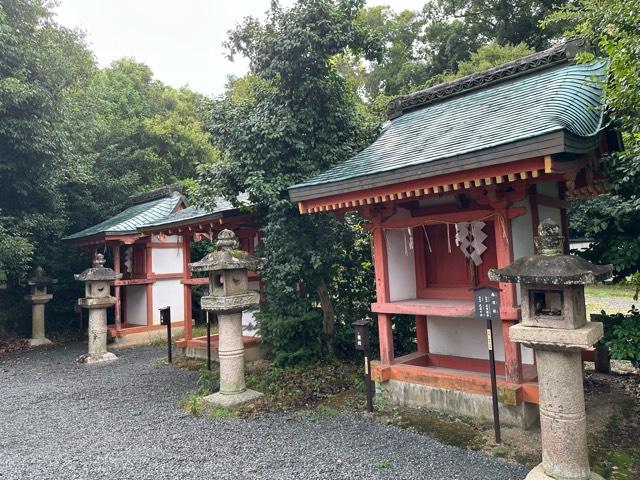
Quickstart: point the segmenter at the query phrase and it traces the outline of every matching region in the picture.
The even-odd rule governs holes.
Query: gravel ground
[[[118,350],[119,362],[100,365],[78,365],[73,360],[84,352],[85,345],[75,344],[6,355],[0,358],[0,479],[205,479],[469,479],[480,480],[523,479],[527,470],[478,453],[440,444],[432,439],[381,424],[362,415],[347,413],[331,416],[307,414],[270,415],[248,420],[227,420],[193,417],[178,410],[179,399],[196,385],[196,373],[161,364],[158,360],[164,355],[164,349],[151,347]]]

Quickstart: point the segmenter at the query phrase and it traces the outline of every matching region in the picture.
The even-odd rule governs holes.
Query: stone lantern
[[[103,254],[96,254],[92,267],[74,276],[76,280],[85,282],[85,298],[78,299],[78,306],[89,310],[88,347],[88,353],[80,357],[78,361],[84,363],[94,363],[115,360],[118,358],[112,353],[107,351],[107,308],[116,304],[116,298],[110,295],[110,286],[117,279],[121,278],[123,274],[116,274],[112,269],[104,267],[105,260]]]
[[[190,264],[191,272],[209,272],[209,295],[201,297],[201,307],[218,316],[219,330],[220,391],[205,398],[209,402],[227,406],[237,406],[263,395],[258,392],[246,389],[244,373],[244,350],[242,330],[242,312],[256,307],[259,303],[259,293],[248,289],[248,271],[256,271],[265,261],[238,249],[238,243],[234,232],[225,229],[220,232],[216,243],[217,251],[210,253],[199,261]]]
[[[47,277],[42,267],[38,265],[31,276],[26,283],[30,288],[30,294],[24,296],[26,301],[32,304],[32,337],[29,341],[30,346],[38,346],[52,344],[50,340],[45,337],[45,304],[49,302],[54,296],[47,292],[48,285],[57,283],[57,279]]]
[[[590,470],[588,458],[586,422],[581,351],[592,346],[603,336],[603,324],[596,322],[587,322],[584,295],[584,285],[608,279],[613,271],[612,265],[598,266],[576,256],[561,254],[564,239],[560,234],[560,227],[550,219],[546,219],[539,225],[539,236],[534,239],[538,255],[521,258],[505,268],[488,272],[490,280],[520,284],[522,316],[522,322],[509,328],[510,339],[534,349],[538,374],[540,407],[540,419],[542,443],[542,463],[529,473],[527,479],[585,480],[602,478]]]

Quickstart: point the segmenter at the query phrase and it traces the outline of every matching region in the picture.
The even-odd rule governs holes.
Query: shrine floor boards
[[[433,439],[380,423],[359,414],[343,413],[333,416],[319,416],[310,414],[266,415],[248,420],[238,419],[228,420],[189,416],[177,407],[185,393],[195,388],[197,373],[163,364],[157,360],[165,355],[165,348],[120,349],[118,361],[102,365],[78,365],[75,360],[85,349],[85,344],[73,344],[4,355],[0,362],[0,479],[156,479],[161,478],[206,479],[463,479],[520,480],[526,476],[526,467],[506,463],[480,453],[441,444]]]

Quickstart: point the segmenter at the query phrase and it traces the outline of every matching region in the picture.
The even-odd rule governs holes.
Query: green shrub
[[[316,361],[327,354],[322,347],[322,311],[318,308],[309,310],[306,304],[295,301],[286,308],[280,308],[276,311],[265,304],[260,312],[256,314],[256,319],[263,342],[270,347],[274,364],[278,366],[287,366]]]
[[[640,312],[634,305],[631,310],[626,314],[619,313],[611,315],[607,315],[603,310],[598,319],[604,323],[604,336],[603,341],[610,350],[611,358],[618,360],[629,360],[636,367],[640,366]]]

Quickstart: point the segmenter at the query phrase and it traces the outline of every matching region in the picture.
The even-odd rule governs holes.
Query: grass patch
[[[594,471],[608,480],[632,480],[640,478],[640,446],[637,441],[640,436],[640,426],[632,419],[637,416],[640,409],[629,399],[618,407],[618,412],[610,417],[605,429],[597,435],[592,435],[588,442],[593,446],[590,450],[590,462],[593,466]]]
[[[391,463],[389,459],[380,459],[374,463],[374,467],[378,468],[379,469],[385,469],[389,467]]]
[[[247,387],[261,392],[265,395],[242,410],[246,413],[261,411],[288,411],[313,407],[321,403],[332,396],[340,394],[354,388],[359,371],[355,365],[336,361],[325,361],[309,365],[281,368],[276,367],[266,362],[262,362],[251,367],[246,373],[246,379]],[[325,405],[325,411],[329,411],[336,406]]]
[[[587,285],[585,288],[585,295],[589,297],[600,298],[609,298],[614,297],[621,298],[625,298],[632,300],[635,293],[635,289],[636,288],[622,285]]]
[[[192,327],[192,338],[198,338],[196,337],[206,336],[207,332],[206,328],[206,324],[204,325],[197,325]],[[213,325],[212,323],[211,328],[211,334],[213,335],[218,333],[218,326],[217,324]]]
[[[493,456],[500,458],[502,458],[507,457],[509,453],[509,449],[506,447],[501,445],[494,448],[493,448],[491,452]]]
[[[230,420],[238,417],[238,413],[234,410],[218,405],[212,404],[204,400],[203,396],[197,392],[189,392],[180,403],[180,408],[188,414],[196,416],[205,416],[212,419],[219,419]]]
[[[470,419],[466,417],[457,418],[437,411],[426,409],[416,409],[389,405],[385,400],[376,397],[376,413],[379,418],[389,424],[394,425],[412,432],[431,437],[443,443],[463,448],[478,450],[482,449],[485,444],[480,428]]]

